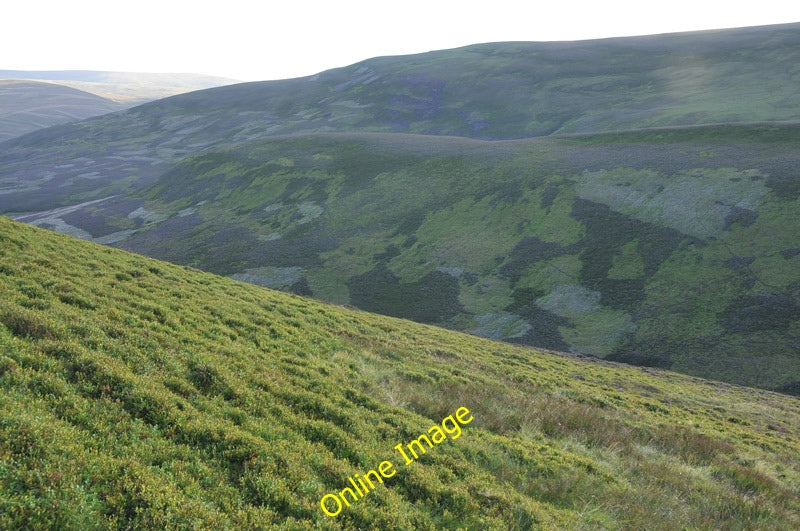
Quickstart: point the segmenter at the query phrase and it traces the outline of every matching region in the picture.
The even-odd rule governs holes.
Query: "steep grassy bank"
[[[800,525],[800,403],[795,398],[653,370],[559,356],[396,319],[336,307],[85,242],[0,218],[0,499],[0,527],[70,528],[372,528],[396,529],[449,527],[496,528],[694,528],[795,529]],[[396,464],[396,475],[333,518],[321,512],[320,498],[348,486],[347,479],[386,460]],[[463,406],[475,417],[458,438],[445,440],[406,468],[392,447],[416,438]]]

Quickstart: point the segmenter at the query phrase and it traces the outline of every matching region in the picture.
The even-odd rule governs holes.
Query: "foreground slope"
[[[369,131],[461,136],[485,139],[504,139],[661,126],[800,119],[796,58],[800,55],[799,24],[712,31],[557,43],[491,43],[416,55],[368,59],[357,64],[298,79],[238,84],[164,99],[115,115],[35,133],[0,146],[0,177],[5,194],[0,194],[0,213],[42,210],[105,197],[151,181],[178,159],[229,143],[262,139],[269,136],[312,132]]]
[[[0,528],[258,528],[517,528],[744,528],[796,529],[800,523],[800,402],[795,398],[658,371],[564,357],[399,320],[331,306],[111,249],[0,218],[0,487]],[[322,513],[320,498],[349,486],[348,479],[386,460],[397,465],[396,474],[334,517]],[[457,438],[445,440],[405,467],[393,447],[414,439],[464,406],[474,417]]]
[[[800,168],[800,124],[710,126],[491,142],[458,138],[389,134],[341,134],[294,136],[241,144],[186,158],[141,192],[18,218],[23,221],[242,280],[376,312],[473,332],[486,337],[672,369],[710,378],[790,392],[800,392]]]
[[[46,127],[80,120],[124,109],[123,105],[102,97],[79,90],[51,83],[13,80],[0,80],[0,142]]]

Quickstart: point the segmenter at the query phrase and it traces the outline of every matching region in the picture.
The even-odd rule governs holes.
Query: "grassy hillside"
[[[796,529],[800,523],[800,402],[795,398],[653,370],[561,356],[324,304],[89,243],[0,218],[0,495],[0,528],[373,528],[392,529],[473,528]],[[376,467],[390,460],[394,474],[334,517],[324,514],[319,500],[350,485],[347,480]],[[472,418],[457,438],[454,423],[443,423],[450,435],[407,466],[394,447],[415,439],[460,410],[463,406]]]
[[[800,124],[716,126],[496,142],[396,134],[348,134],[297,136],[243,144],[186,158],[141,192],[19,219],[27,222],[246,281],[372,311],[440,325],[491,338],[665,368],[747,385],[796,392],[800,383],[800,190],[796,170],[800,165]]]
[[[798,24],[743,29],[560,43],[491,43],[410,56],[369,59],[350,66],[299,79],[239,84],[169,98],[131,109],[125,113],[40,132],[1,146],[0,175],[10,193],[0,195],[0,213],[44,210],[119,193],[157,177],[171,162],[227,143],[251,141],[269,136],[313,132],[352,131],[394,132],[496,139],[522,138],[561,133],[592,132],[660,126],[800,119],[800,97],[795,89],[800,82]]]
[[[25,81],[4,80],[0,79],[0,142],[49,126],[76,121],[124,109],[124,106],[113,101],[85,92],[56,84]]]

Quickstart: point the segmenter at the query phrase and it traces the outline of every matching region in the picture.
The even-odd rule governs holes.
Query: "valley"
[[[800,525],[800,276],[800,41],[796,24],[566,42],[491,42],[412,55],[376,57],[302,78],[244,83],[204,76],[93,72],[39,72],[35,83],[0,83],[17,111],[0,142],[0,529],[799,529]]]

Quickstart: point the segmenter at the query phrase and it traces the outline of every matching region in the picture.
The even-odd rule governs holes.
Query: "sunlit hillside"
[[[0,218],[0,529],[202,528],[207,529],[432,529],[437,528],[542,529],[797,529],[800,524],[800,401],[792,397],[655,370],[553,354],[322,303],[105,247]]]

